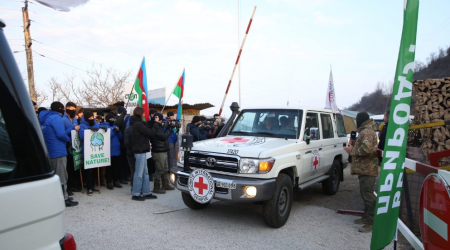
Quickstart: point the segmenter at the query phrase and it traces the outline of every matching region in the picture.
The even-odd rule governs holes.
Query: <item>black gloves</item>
[[[97,132],[99,129],[95,127],[90,127],[89,129],[94,132]]]
[[[99,128],[104,129],[104,132],[107,132],[107,127],[106,126],[102,126]]]

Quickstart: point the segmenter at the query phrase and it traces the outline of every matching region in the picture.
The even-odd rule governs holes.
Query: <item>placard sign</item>
[[[81,141],[78,135],[78,132],[72,129],[71,134],[72,148],[74,164],[74,170],[77,170],[81,168],[83,164],[82,157],[82,152]]]
[[[104,129],[99,129],[96,133],[88,129],[84,131],[84,163],[85,169],[96,168],[106,166],[110,166],[111,164],[110,135],[110,131],[104,132]]]

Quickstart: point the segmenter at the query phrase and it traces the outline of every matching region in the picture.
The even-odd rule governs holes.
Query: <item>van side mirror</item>
[[[306,140],[307,145],[311,144],[310,143],[310,136],[307,136],[305,142]]]

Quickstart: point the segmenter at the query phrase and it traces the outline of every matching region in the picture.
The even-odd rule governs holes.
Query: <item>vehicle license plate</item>
[[[228,182],[216,181],[216,187],[226,188],[231,189],[236,189],[236,183],[231,182],[231,183]]]

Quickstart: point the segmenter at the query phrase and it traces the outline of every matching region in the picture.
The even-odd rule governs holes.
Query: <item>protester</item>
[[[384,150],[385,142],[387,131],[389,119],[390,112],[391,111],[387,110],[384,115],[383,119],[385,123],[383,127],[382,131],[379,131],[379,138],[378,149],[385,151]],[[383,162],[382,161],[382,157],[380,155],[379,157],[379,163]]]
[[[95,119],[98,124],[103,124],[104,119],[101,117],[103,116],[97,115]]]
[[[106,172],[107,188],[111,190],[115,188],[122,188],[119,182],[119,172],[121,169],[120,167],[122,163],[120,153],[121,155],[121,147],[120,142],[122,139],[122,135],[119,128],[114,124],[115,120],[112,114],[106,115],[104,125],[108,128],[110,132],[111,150],[111,166],[106,167]]]
[[[98,124],[102,124],[105,120],[104,118],[105,118],[104,112],[103,111],[99,111],[98,110],[96,119],[100,119],[102,121]]]
[[[176,145],[178,138],[178,129],[174,127],[170,129],[171,133],[168,140],[169,142],[168,161],[169,171],[172,167],[176,166],[176,158],[177,150]],[[168,122],[173,124],[171,125],[175,125],[174,117],[174,113],[170,111],[168,112],[167,113],[167,117],[165,121],[163,122]]]
[[[372,231],[375,207],[376,203],[376,198],[374,194],[374,186],[376,178],[378,175],[377,143],[376,131],[373,120],[369,118],[368,112],[359,112],[356,117],[358,137],[353,147],[351,144],[343,149],[352,156],[351,171],[351,175],[358,175],[361,195],[365,208],[363,217],[355,220],[355,224],[364,224],[359,230],[359,232],[367,233]]]
[[[194,142],[203,140],[207,139],[208,132],[205,130],[200,130],[199,127],[202,122],[201,119],[202,119],[201,116],[194,116],[191,122],[186,126],[190,128],[190,133],[193,137],[193,140]]]
[[[154,186],[153,193],[165,194],[165,190],[174,190],[174,188],[169,185],[168,170],[168,159],[167,159],[169,148],[169,143],[168,139],[171,133],[171,129],[163,129],[162,125],[163,119],[163,115],[159,113],[155,113],[153,118],[154,122],[153,128],[157,131],[154,135],[150,137],[152,144],[151,150],[152,152],[152,157],[155,162],[155,166],[156,170],[154,178]]]
[[[79,106],[76,109],[76,117],[75,117],[77,120],[78,124],[82,125],[81,124],[81,118],[83,117],[84,109],[83,107]]]
[[[67,186],[67,191],[70,195],[73,192],[81,192],[81,184],[80,179],[76,173],[74,167],[73,149],[71,141],[66,143],[67,153],[67,171],[68,175]],[[75,118],[76,109],[77,105],[72,102],[68,102],[65,107],[66,107],[66,111],[63,117],[63,120],[66,133],[69,138],[71,138],[71,131],[75,130],[78,132],[80,128],[78,122]]]
[[[92,112],[90,111],[85,111],[81,119],[81,123],[79,133],[79,137],[81,142],[82,148],[82,154],[84,158],[84,131],[89,129],[95,132],[99,130],[99,124],[94,120],[94,116]],[[87,194],[88,196],[92,196],[93,194],[95,182],[95,176],[97,171],[93,168],[89,169],[85,169],[87,189]]]
[[[156,129],[154,128],[148,129],[143,121],[145,114],[143,107],[136,107],[133,113],[133,117],[130,118],[130,126],[132,127],[131,136],[131,145],[136,160],[135,167],[135,171],[133,179],[132,200],[140,201],[144,201],[146,199],[156,199],[157,197],[153,195],[150,189],[149,176],[147,166],[146,153],[150,151],[149,137],[156,135]]]
[[[38,114],[38,107],[37,103],[32,100],[32,103],[34,107],[36,114]]]
[[[120,141],[120,147],[121,155],[120,153],[121,163],[118,170],[119,172],[119,183],[122,184],[127,184],[130,179],[130,170],[126,156],[126,146],[125,148],[123,137]],[[120,114],[115,121],[115,125],[120,128],[119,129],[122,135],[124,135],[125,130],[126,126],[125,118],[127,114],[127,110],[123,107],[119,107],[118,110],[118,114]]]
[[[149,175],[149,180],[152,181],[154,180],[153,176],[155,173],[156,168],[155,167],[155,163],[153,158],[151,157],[147,159],[147,164]],[[155,114],[156,112],[157,114],[157,110],[153,108],[152,107],[149,111],[149,116],[150,116],[149,120],[146,125],[147,127],[151,129],[153,126],[154,122],[153,118]]]
[[[43,111],[39,114],[39,118],[45,141],[50,158],[51,165],[57,175],[59,176],[64,197],[66,207],[70,207],[78,205],[78,202],[69,199],[68,193],[66,192],[67,188],[67,157],[66,143],[70,141],[70,139],[67,135],[64,128],[64,123],[61,116],[64,114],[64,105],[59,102],[52,102],[50,111]]]
[[[40,113],[40,112],[45,111],[48,109],[44,107],[39,107],[37,113],[38,117]]]
[[[125,130],[124,135],[124,144],[126,148],[126,158],[128,162],[128,166],[129,166],[131,174],[130,177],[130,184],[132,188],[133,186],[133,179],[135,171],[135,164],[136,162],[132,148],[131,138],[132,130],[132,126],[128,126]]]

